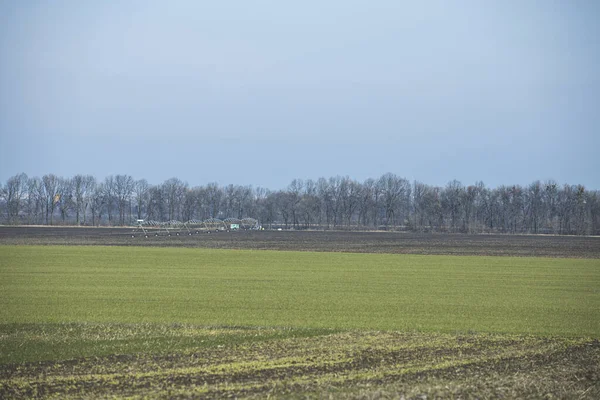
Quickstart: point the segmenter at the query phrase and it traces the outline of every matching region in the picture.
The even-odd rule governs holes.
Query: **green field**
[[[318,396],[353,397],[438,395],[444,397],[542,397],[546,396],[594,398],[600,393],[600,260],[290,252],[126,247],[0,246],[0,398],[108,396],[213,397]]]
[[[355,254],[325,253],[107,247],[24,247],[2,246],[0,252],[0,320],[6,323],[33,323],[54,322],[185,323],[226,326],[271,326],[433,331],[440,332],[492,332],[592,336],[600,336],[600,260]]]

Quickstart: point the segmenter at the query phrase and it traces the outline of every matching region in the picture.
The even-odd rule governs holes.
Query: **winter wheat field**
[[[127,229],[87,228],[4,228],[0,228],[0,398],[147,398],[435,398],[600,398],[600,238],[586,237],[471,235],[427,235],[381,232],[283,232],[257,231],[190,234],[185,232],[144,236]]]

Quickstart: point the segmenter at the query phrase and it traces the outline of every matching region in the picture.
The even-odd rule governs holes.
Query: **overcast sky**
[[[22,171],[31,176],[91,174],[100,179],[112,174],[127,174],[156,184],[175,176],[194,186],[213,182],[283,189],[295,178],[312,179],[341,175],[360,180],[389,173],[439,186],[455,178],[465,184],[481,181],[491,187],[550,179],[600,190],[600,0],[422,1],[197,1],[24,1],[0,0],[0,182]]]

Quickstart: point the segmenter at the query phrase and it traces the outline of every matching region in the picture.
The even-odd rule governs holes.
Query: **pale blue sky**
[[[293,180],[344,175],[361,180],[388,172],[440,186],[455,178],[468,185],[480,180],[490,186],[550,179],[600,190],[600,1],[398,1],[241,1],[0,1],[0,182],[21,171],[31,176],[91,174],[101,179],[110,174],[127,174],[158,184],[174,175],[193,186],[214,182],[283,188]]]

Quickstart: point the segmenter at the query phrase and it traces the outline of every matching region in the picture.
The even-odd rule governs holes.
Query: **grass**
[[[600,260],[584,259],[560,259],[359,254],[120,247],[0,246],[0,321],[7,323],[62,323],[66,322],[191,324],[207,326],[277,326],[311,328],[356,329],[444,332],[483,332],[600,337]]]
[[[38,324],[0,324],[0,365],[59,360],[65,360],[84,357],[99,357],[117,354],[150,353],[170,353],[195,350],[204,348],[230,346],[248,342],[256,343],[264,341],[291,338],[302,338],[334,333],[338,331],[329,329],[285,328],[213,327],[209,327],[181,324],[123,324],[73,323],[55,324],[42,323]]]
[[[600,398],[600,260],[358,254],[121,247],[0,246],[0,398],[104,398],[108,397],[211,398],[235,397],[276,398],[498,398]]]

